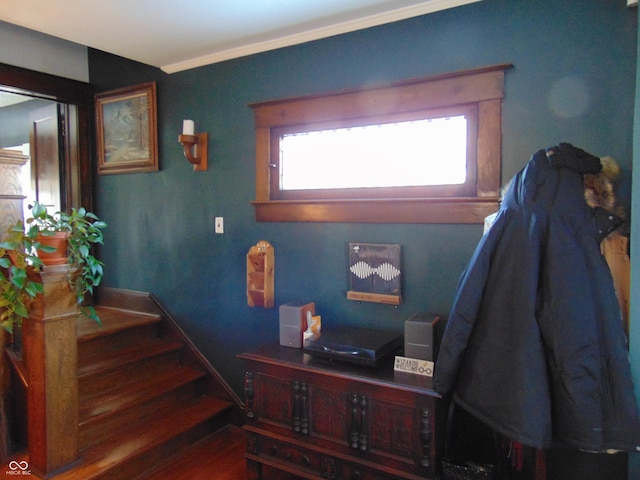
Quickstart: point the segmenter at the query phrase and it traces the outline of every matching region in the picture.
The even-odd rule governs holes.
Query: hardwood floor
[[[247,476],[244,455],[246,446],[245,435],[240,427],[230,426],[198,443],[181,453],[177,459],[173,460],[168,464],[134,479],[136,480],[246,480]],[[303,480],[296,476],[264,467],[263,476],[264,480]]]
[[[167,465],[158,468],[141,476],[137,480],[154,480],[158,479],[185,480],[246,480],[246,467],[243,455],[245,450],[245,436],[241,429],[235,426],[230,426],[188,448]]]
[[[247,478],[244,454],[246,446],[245,435],[241,427],[230,425],[199,442],[184,450],[164,464],[130,480],[244,480]],[[9,461],[0,464],[0,480],[20,478],[27,479],[39,479],[44,478],[28,471],[28,457],[23,451],[12,456]],[[266,480],[303,480],[299,477],[265,468],[263,475]],[[47,480],[56,480],[55,474]],[[27,466],[23,471],[21,466]]]
[[[228,426],[186,449],[166,464],[145,473],[131,480],[246,480],[246,469],[244,457],[245,447],[245,437],[242,429],[236,426]],[[3,463],[0,467],[0,479],[31,478],[41,478],[34,473],[27,473],[28,469],[21,470],[20,465],[28,465],[28,457],[23,453],[18,453],[12,457],[10,461]],[[49,479],[55,480],[55,475]]]

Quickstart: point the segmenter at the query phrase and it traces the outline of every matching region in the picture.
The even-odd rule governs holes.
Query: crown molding
[[[167,65],[160,67],[163,71],[170,74],[207,65],[290,46],[351,32],[440,11],[480,1],[483,0],[429,0],[419,4],[392,10],[386,12],[307,31],[218,51],[188,60]]]

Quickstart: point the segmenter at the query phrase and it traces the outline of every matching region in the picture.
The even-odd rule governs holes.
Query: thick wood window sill
[[[317,222],[380,223],[405,223],[472,224],[483,223],[485,217],[498,210],[499,204],[498,198],[432,198],[428,199],[371,199],[355,200],[351,199],[341,200],[296,200],[253,202],[257,222]]]

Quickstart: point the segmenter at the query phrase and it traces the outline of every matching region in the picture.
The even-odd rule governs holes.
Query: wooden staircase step
[[[233,406],[230,402],[212,397],[200,397],[182,407],[152,421],[146,419],[129,425],[109,441],[103,442],[83,451],[79,462],[72,468],[55,476],[55,480],[129,480],[161,463],[178,450],[193,444],[201,438],[217,430],[229,421],[227,417]]]
[[[85,355],[89,356],[102,355],[135,346],[139,343],[158,338],[160,334],[161,316],[155,315],[138,313],[114,308],[97,307],[96,309],[101,318],[101,326],[91,319],[84,317],[79,318],[77,324],[78,346],[78,356],[82,359]]]
[[[77,328],[77,333],[79,341],[85,341],[99,336],[106,335],[135,326],[158,323],[161,319],[160,315],[137,312],[111,307],[95,306],[96,310],[101,320],[101,325],[89,318],[82,316],[78,317]]]
[[[124,351],[116,352],[112,355],[102,355],[88,356],[83,359],[83,364],[79,366],[78,372],[79,376],[101,373],[118,368],[122,368],[125,365],[138,362],[147,358],[181,349],[183,344],[176,342],[168,342],[160,340],[156,340],[146,345],[128,349]]]
[[[149,400],[190,384],[204,377],[204,372],[187,367],[175,367],[169,370],[161,371],[155,375],[151,376],[140,382],[130,385],[126,388],[110,390],[104,393],[95,395],[81,403],[79,411],[80,425],[94,421],[98,418],[113,412],[139,405]]]
[[[132,383],[136,383],[148,376],[157,373],[167,367],[179,365],[181,352],[184,347],[183,343],[159,340],[128,349],[122,352],[115,352],[111,355],[96,355],[89,358],[79,359],[78,374],[78,384],[81,399]]]
[[[134,362],[145,356],[154,355],[154,351],[166,348],[170,348],[170,342],[157,337],[140,338],[133,344],[126,344],[119,346],[115,346],[109,351],[92,350],[83,354],[78,353],[78,364],[79,374],[89,373],[95,370],[102,370],[115,368],[125,363],[129,363]]]
[[[204,372],[185,367],[176,367],[170,371],[159,373],[150,377],[144,384],[134,384],[127,388],[96,396],[80,404],[79,443],[82,450],[109,439],[138,422],[154,421],[157,417],[165,415],[172,415],[199,395],[199,382],[204,376]]]

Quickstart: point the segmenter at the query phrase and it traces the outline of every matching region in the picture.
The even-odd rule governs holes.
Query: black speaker
[[[307,312],[311,312],[311,316],[315,315],[315,306],[314,302],[309,303],[297,302],[290,302],[279,307],[279,329],[280,345],[289,347],[300,348],[303,346],[303,333],[307,327],[306,316],[307,318]]]
[[[405,321],[404,348],[404,357],[431,361],[435,361],[437,354],[437,336],[436,331],[437,325],[440,320],[440,316],[436,314],[427,313],[413,314],[409,319]]]

